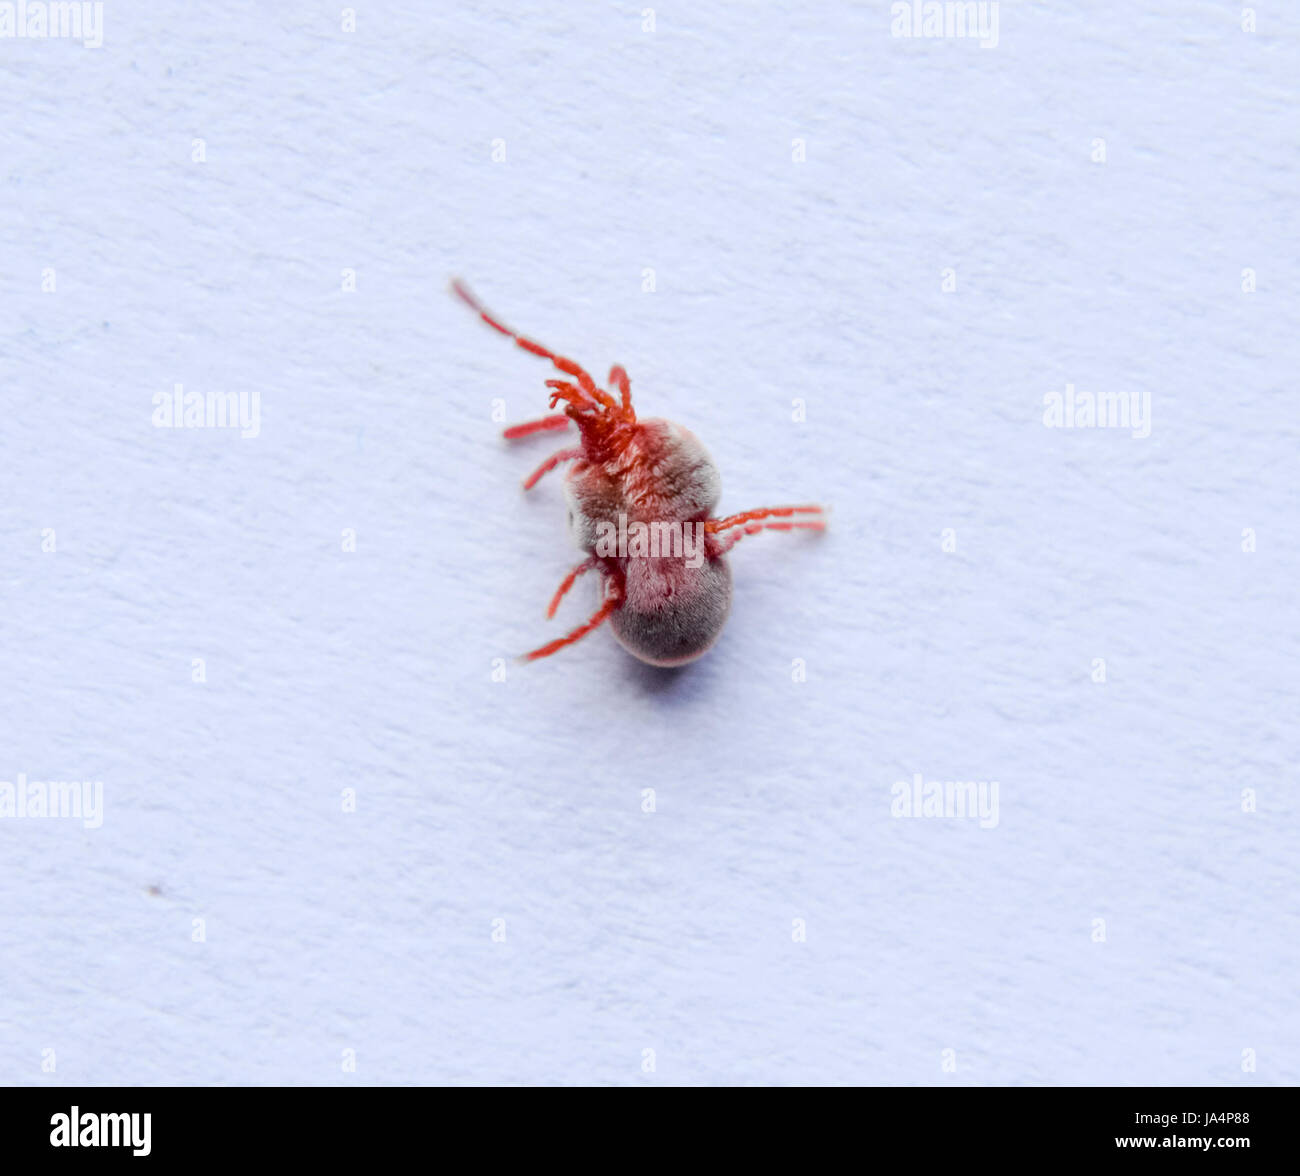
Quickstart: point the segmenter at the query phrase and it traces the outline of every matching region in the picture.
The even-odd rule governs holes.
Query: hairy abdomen
[[[732,594],[731,572],[725,556],[716,556],[693,568],[676,558],[632,558],[625,562],[625,596],[621,607],[611,615],[610,622],[618,642],[638,659],[657,666],[673,666],[688,663],[708,651],[723,629],[730,609]]]

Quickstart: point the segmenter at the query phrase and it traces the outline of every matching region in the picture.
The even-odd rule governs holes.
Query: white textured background
[[[105,2],[105,47],[0,39],[0,753],[0,776],[103,780],[105,824],[0,819],[0,1083],[1293,1083],[1300,1081],[1297,683],[1300,13],[1289,0],[1256,3],[1259,32],[1241,31],[1241,4],[1204,0],[1001,3],[998,44],[891,38],[889,3],[663,5],[647,33],[639,4],[358,3],[356,32],[340,30],[340,3]],[[508,448],[490,417],[493,397],[518,421],[544,411],[547,368],[476,323],[445,291],[458,272],[508,321],[603,372],[626,363],[642,415],[675,418],[700,434],[722,469],[725,510],[811,499],[835,509],[827,536],[750,538],[735,552],[736,608],[717,650],[682,673],[642,668],[601,632],[557,658],[491,678],[492,661],[540,645],[594,607],[590,580],[548,626],[544,604],[570,564],[558,480],[519,493],[546,440]],[[1000,782],[1000,824],[890,818],[890,785],[914,775]],[[152,396],[178,382],[201,392],[259,391],[261,436],[151,427]],[[1045,429],[1042,396],[1065,387],[1151,396],[1152,436]]]

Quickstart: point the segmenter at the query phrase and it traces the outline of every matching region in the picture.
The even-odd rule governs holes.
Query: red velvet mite
[[[546,657],[588,635],[608,618],[619,643],[638,659],[655,666],[678,666],[700,657],[716,642],[732,605],[731,572],[725,555],[743,536],[763,530],[825,530],[825,511],[815,504],[764,508],[713,518],[721,490],[719,472],[698,439],[683,427],[663,419],[638,420],[632,405],[628,373],[618,364],[610,369],[608,383],[618,391],[618,399],[598,386],[580,365],[509,329],[480,303],[461,280],[454,280],[452,290],[489,325],[527,351],[548,360],[572,381],[549,379],[551,410],[564,401],[563,412],[505,429],[504,436],[511,440],[578,425],[580,443],[554,453],[523,482],[526,491],[562,462],[572,462],[565,479],[570,532],[588,557],[570,571],[548,605],[549,619],[580,574],[599,569],[603,582],[603,602],[587,623],[523,656],[525,661]]]

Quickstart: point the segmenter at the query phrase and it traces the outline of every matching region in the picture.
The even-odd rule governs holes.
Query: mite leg
[[[719,519],[711,519],[706,522],[706,530],[710,533],[717,533],[745,523],[772,517],[787,518],[798,515],[816,515],[820,518],[815,522],[789,523],[783,526],[776,523],[766,524],[774,529],[788,529],[797,526],[809,529],[825,530],[823,507],[815,505],[801,505],[755,509]]]
[[[510,440],[523,438],[540,432],[563,429],[568,426],[570,417],[562,413],[508,427],[503,432],[503,437]]]
[[[552,391],[549,407],[553,408],[561,400],[566,400],[577,411],[592,411],[592,406],[579,388],[565,381],[551,379],[545,381],[546,386],[550,387]],[[600,399],[600,405],[606,408],[615,408],[615,403],[609,394],[600,389],[595,389]]]
[[[711,542],[716,543],[716,548],[708,553],[712,556],[725,555],[744,537],[767,529],[783,531],[802,529],[824,531],[826,527],[825,521],[791,521],[789,522],[749,522],[733,528],[721,538],[715,540],[710,536]]]
[[[584,392],[596,403],[603,403],[602,396],[612,404],[612,400],[596,386],[591,376],[573,360],[558,355],[542,345],[518,334],[498,320],[477,299],[460,278],[452,282],[453,292],[472,309],[489,326],[510,338],[521,348],[531,353],[550,360],[560,371],[577,379]]]
[[[607,583],[607,595],[603,604],[589,620],[568,634],[522,656],[519,660],[531,661],[552,655],[560,649],[577,642],[600,626],[621,603],[622,595],[612,580]]]
[[[620,392],[623,412],[635,419],[631,402],[630,383],[627,371],[620,365],[614,365],[609,372],[608,382]]]
[[[576,566],[571,570],[554,595],[549,605],[546,613],[547,619],[553,618],[562,599],[581,575],[587,571],[597,566],[597,561],[595,557],[591,557]]]
[[[562,462],[579,458],[583,456],[582,448],[572,448],[559,451],[542,463],[525,481],[523,485],[524,490],[530,490],[545,474],[549,472]]]

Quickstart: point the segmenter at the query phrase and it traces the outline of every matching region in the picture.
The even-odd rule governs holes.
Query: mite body
[[[561,463],[571,462],[564,481],[571,536],[588,558],[571,570],[549,604],[548,618],[580,575],[596,569],[603,581],[602,605],[584,625],[524,656],[527,661],[545,657],[577,641],[609,619],[617,641],[638,659],[656,666],[678,666],[698,658],[716,642],[730,611],[733,584],[726,554],[744,535],[763,530],[825,530],[824,510],[812,505],[763,508],[721,518],[712,515],[720,501],[721,483],[717,468],[699,440],[682,426],[663,419],[638,420],[632,405],[629,378],[621,366],[612,367],[608,381],[619,397],[599,387],[579,365],[512,331],[487,311],[459,280],[452,289],[489,325],[525,350],[549,360],[571,380],[550,379],[552,410],[563,401],[563,412],[504,430],[509,440],[567,428],[571,420],[579,430],[578,444],[553,454],[523,483],[526,490]]]

